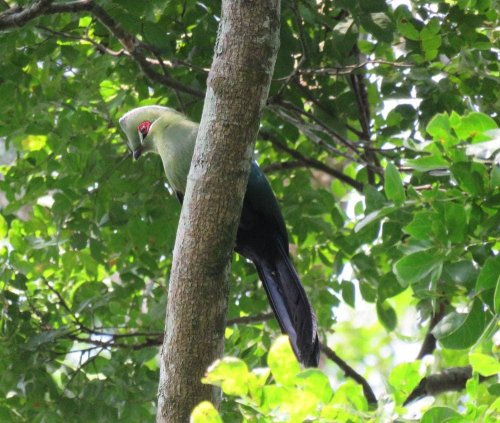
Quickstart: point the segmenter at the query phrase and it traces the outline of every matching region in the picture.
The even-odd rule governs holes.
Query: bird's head
[[[148,135],[154,128],[155,122],[162,117],[174,114],[178,116],[178,112],[168,107],[153,105],[133,109],[128,112],[119,119],[119,123],[126,135],[128,140],[127,144],[133,154],[133,158],[137,160],[143,153],[149,152],[154,150],[154,145],[149,142]]]

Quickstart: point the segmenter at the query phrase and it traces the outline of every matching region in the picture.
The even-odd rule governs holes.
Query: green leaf
[[[190,423],[223,423],[223,421],[219,414],[211,402],[207,401],[203,401],[196,406],[192,411],[190,419]]]
[[[431,273],[442,263],[442,259],[438,251],[434,249],[429,249],[416,252],[403,257],[394,264],[393,270],[402,286],[406,287],[410,284],[420,281]]]
[[[119,88],[116,84],[116,83],[110,80],[104,80],[100,82],[100,86],[99,91],[104,101],[108,102],[115,98],[119,90]]]
[[[482,169],[480,164],[476,163],[471,163],[459,162],[452,165],[450,169],[451,169],[453,175],[459,184],[462,189],[469,193],[473,195],[482,195],[484,191],[484,183],[483,178],[481,174]]]
[[[374,187],[371,185],[366,185],[363,191],[366,207],[365,214],[368,214],[372,212],[383,208],[386,202],[384,195]]]
[[[91,24],[92,20],[92,17],[90,16],[84,16],[79,19],[79,24],[78,26],[82,28],[87,27]]]
[[[447,230],[448,236],[449,241],[456,243],[461,243],[465,241],[466,232],[467,228],[467,218],[465,210],[463,205],[449,202],[444,205],[444,212],[445,222]]]
[[[437,213],[429,211],[422,211],[414,214],[413,219],[410,223],[403,228],[404,231],[409,234],[416,239],[421,240],[427,240],[432,237],[433,231],[433,222],[437,219],[439,219],[439,215]]]
[[[289,340],[287,336],[279,336],[271,347],[267,357],[267,361],[273,375],[277,382],[285,386],[294,386],[296,376],[300,370],[300,366],[291,348]]]
[[[389,378],[389,384],[397,404],[402,404],[419,383],[423,376],[423,374],[420,369],[422,363],[418,360],[410,363],[403,363],[396,366],[391,372]]]
[[[347,381],[341,384],[336,391],[330,403],[332,405],[337,404],[345,409],[347,404],[349,407],[359,411],[368,411],[368,404],[366,398],[363,393],[363,389],[361,385],[351,380],[347,380]]]
[[[458,422],[463,420],[463,416],[462,416],[457,412],[451,408],[447,407],[432,407],[424,413],[421,419],[421,423],[444,423],[453,421],[458,423]]]
[[[494,309],[496,314],[500,313],[500,274],[497,280],[496,286],[494,294]]]
[[[427,133],[432,136],[436,140],[446,140],[450,137],[451,133],[451,128],[448,114],[442,113],[436,115],[431,119],[426,128]]]
[[[494,383],[488,387],[488,392],[493,396],[500,398],[500,383]]]
[[[486,325],[486,316],[483,310],[483,304],[477,297],[473,303],[471,309],[468,314],[452,312],[439,322],[432,331],[433,335],[437,338],[443,347],[451,349],[463,349],[468,348],[474,345],[481,335]]]
[[[246,363],[239,359],[231,357],[226,357],[222,359],[215,361],[209,368],[206,375],[202,380],[203,383],[220,386],[225,394],[230,395],[245,396],[248,392],[248,386],[249,372]]]
[[[398,21],[397,26],[399,32],[405,37],[411,40],[417,41],[420,39],[420,35],[418,30],[407,20],[405,19],[401,19],[403,20]]]
[[[4,217],[0,213],[0,240],[4,239],[7,235],[8,231],[8,224]]]
[[[333,397],[333,391],[329,379],[324,373],[317,369],[306,369],[306,370],[298,374],[296,380],[296,385],[314,396],[317,402],[326,403]]]
[[[45,147],[47,139],[47,136],[43,135],[29,135],[23,139],[21,143],[23,148],[24,149],[28,151],[35,151],[40,150]]]
[[[484,264],[480,272],[476,283],[475,290],[479,293],[486,290],[491,289],[496,287],[500,276],[500,255],[493,257],[489,257]]]
[[[349,281],[342,281],[342,297],[346,303],[352,307],[354,307],[355,303],[355,288],[353,283]]]
[[[397,317],[396,313],[394,309],[388,302],[382,301],[377,301],[376,306],[377,314],[380,321],[383,325],[388,331],[392,331],[396,328],[397,322]]]
[[[476,280],[477,274],[477,270],[472,261],[463,260],[453,263],[445,263],[443,270],[443,277],[452,284],[468,285],[472,286]]]
[[[483,376],[488,377],[500,373],[500,363],[497,358],[485,354],[479,353],[469,353],[469,362],[475,372],[477,372]]]
[[[385,300],[385,299],[393,297],[402,292],[404,289],[398,281],[393,273],[388,273],[380,278],[377,290],[378,300],[381,301]]]
[[[405,200],[406,197],[401,177],[395,166],[390,162],[389,162],[386,168],[384,176],[384,188],[387,198],[392,201],[397,205],[401,205]]]
[[[360,221],[356,224],[354,229],[356,233],[360,232],[363,229],[370,224],[375,222],[392,213],[399,208],[393,206],[389,206],[376,211],[372,212],[367,215]]]
[[[393,35],[392,20],[386,15],[388,14],[381,12],[376,13],[371,13],[361,14],[360,19],[362,26],[377,39],[384,42],[391,42],[393,38],[394,34]]]
[[[450,165],[448,161],[443,158],[443,157],[435,155],[436,156],[426,156],[415,159],[410,159],[406,161],[406,164],[417,171],[424,172],[441,169],[447,169]]]
[[[432,29],[425,27],[420,33],[420,38],[422,45],[422,49],[424,50],[426,59],[430,60],[434,59],[437,55],[439,47],[441,46],[442,40],[440,35],[435,33]]]
[[[458,124],[453,126],[454,129],[459,139],[464,140],[471,139],[476,142],[488,140],[490,137],[483,135],[486,131],[497,128],[497,124],[492,118],[485,114],[478,112],[472,112],[461,118]]]
[[[500,187],[500,166],[498,165],[494,165],[492,166],[491,175],[491,184],[490,184],[492,189]]]

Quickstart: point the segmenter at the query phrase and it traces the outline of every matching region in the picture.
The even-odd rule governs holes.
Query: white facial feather
[[[119,120],[119,124],[127,136],[130,148],[133,150],[140,145],[140,141],[137,126],[144,121],[149,121],[153,122],[165,113],[171,113],[180,114],[173,109],[167,107],[155,105],[147,105],[149,106],[144,106],[133,109],[123,115]]]

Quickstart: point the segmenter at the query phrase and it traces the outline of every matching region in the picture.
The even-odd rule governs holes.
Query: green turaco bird
[[[262,281],[271,305],[283,332],[289,336],[292,347],[299,361],[304,365],[309,367],[318,365],[319,355],[319,346],[315,316],[302,285],[289,256],[288,239],[284,221],[275,196],[266,178],[256,163],[252,162],[250,175],[244,199],[242,213],[237,233],[235,251],[253,262]],[[198,125],[173,109],[160,106],[144,106],[129,111],[118,121],[126,134],[135,160],[143,154],[152,152],[160,155],[169,184],[182,204],[198,129]]]

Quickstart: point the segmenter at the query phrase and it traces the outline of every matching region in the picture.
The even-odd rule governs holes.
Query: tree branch
[[[334,76],[341,75],[348,75],[353,73],[369,65],[386,65],[395,67],[400,68],[407,68],[415,66],[411,63],[399,62],[394,62],[383,60],[367,60],[357,64],[343,67],[325,68],[304,68],[299,71],[300,74],[309,75],[330,75]]]
[[[472,370],[471,366],[461,367],[449,368],[438,374],[430,375],[423,378],[417,387],[413,390],[405,401],[403,405],[406,405],[416,400],[430,395],[434,396],[444,392],[455,391],[459,391],[465,388],[467,380],[472,377]]]
[[[43,14],[50,6],[53,0],[40,0],[34,3],[30,6],[26,8],[22,8],[18,7],[10,8],[1,13],[0,14],[0,30],[15,27],[20,27],[24,25],[31,20]]]
[[[355,97],[359,113],[358,114],[358,118],[363,134],[362,138],[368,142],[371,140],[370,120],[371,121],[370,111],[365,81],[365,77],[363,73],[353,73],[348,76]],[[375,153],[369,149],[365,149],[363,156],[367,162],[379,167],[381,166]],[[375,176],[372,168],[367,166],[368,178],[369,183],[373,185],[375,182]],[[359,58],[361,54],[356,44],[352,50],[352,54]]]
[[[372,389],[365,378],[358,373],[352,368],[343,360],[331,349],[325,344],[321,344],[320,348],[323,353],[331,360],[340,367],[340,369],[344,372],[345,376],[351,378],[362,386],[365,397],[367,399],[368,403],[373,405],[377,403],[377,399]]]
[[[433,314],[426,334],[420,350],[417,356],[417,359],[421,359],[425,356],[433,353],[436,347],[436,339],[432,333],[432,331],[439,321],[444,317],[445,309],[445,303],[441,302],[437,311]]]
[[[315,159],[309,158],[297,151],[288,147],[270,132],[261,130],[260,133],[260,137],[264,140],[269,141],[278,149],[287,153],[294,158],[310,167],[324,172],[348,184],[357,190],[361,192],[363,191],[363,184],[357,181],[337,170]]]
[[[301,168],[310,168],[311,166],[299,160],[290,160],[288,161],[283,161],[274,163],[261,167],[262,171],[266,174],[286,170]]]
[[[119,23],[114,20],[104,9],[93,2],[90,11],[120,42],[136,61],[144,74],[152,81],[168,86],[176,90],[187,93],[199,98],[204,98],[204,92],[183,84],[166,74],[161,74],[155,71],[147,59],[144,53],[145,50],[150,50],[150,48],[135,37],[124,30]]]
[[[204,98],[204,92],[195,88],[185,85],[168,75],[159,73],[155,71],[145,54],[145,51],[152,51],[152,48],[138,39],[134,35],[130,34],[100,6],[92,0],[77,0],[72,2],[51,4],[53,0],[41,0],[28,8],[21,8],[9,9],[0,14],[0,30],[23,25],[40,16],[62,13],[68,13],[89,12],[114,35],[127,52],[131,55],[139,66],[141,70],[150,80],[191,95],[198,98]]]

